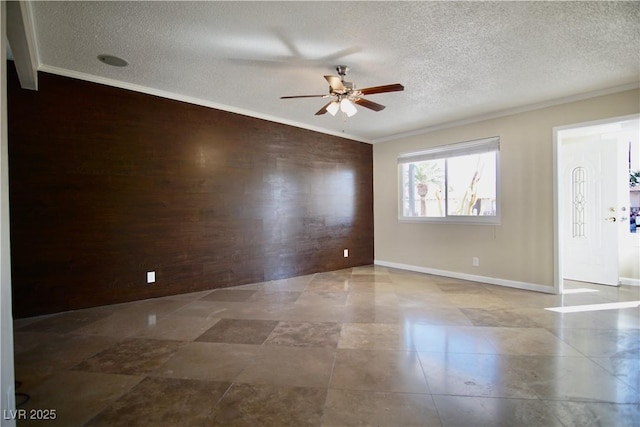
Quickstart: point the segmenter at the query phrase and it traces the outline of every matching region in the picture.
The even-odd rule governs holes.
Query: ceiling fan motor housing
[[[349,70],[349,67],[345,65],[338,65],[336,68],[337,73],[343,78],[344,78]]]

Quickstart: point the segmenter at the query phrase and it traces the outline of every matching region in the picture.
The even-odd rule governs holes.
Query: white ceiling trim
[[[105,85],[138,92],[187,103],[225,111],[278,123],[343,138],[371,144],[372,142],[359,136],[341,132],[327,130],[326,128],[317,127],[294,121],[270,115],[258,113],[250,110],[225,105],[194,97],[179,94],[167,91],[135,84],[120,81],[98,76],[46,65],[41,65],[39,71]]]
[[[467,118],[450,122],[427,127],[382,138],[374,139],[370,142],[373,144],[397,140],[400,139],[430,133],[436,131],[479,122],[508,116],[545,108],[593,98],[640,88],[640,81],[632,83],[575,95],[559,98],[538,103],[531,104]]]
[[[249,9],[243,2],[212,1],[189,2],[35,1],[23,0],[32,10],[41,70],[240,114],[359,141],[374,143],[550,105],[535,103],[639,81],[639,2],[495,2],[351,1],[337,2],[337,14],[357,17],[368,26],[355,26],[348,20],[335,19],[322,1],[306,2],[298,1],[254,2]],[[407,89],[401,94],[379,94],[375,99],[389,108],[378,114],[365,109],[347,123],[329,115],[315,116],[320,100],[278,101],[281,96],[312,93],[325,87],[321,75],[336,74],[330,70],[337,64],[351,65],[353,78],[363,87],[400,81]],[[127,59],[132,65],[125,70],[108,69],[95,60],[97,54],[113,54]]]
[[[274,116],[257,113],[253,111],[226,105],[162,90],[93,75],[45,65],[41,65],[39,71],[124,89],[197,105],[279,123],[321,133],[371,144],[386,142],[429,133],[450,128],[513,115],[549,107],[593,98],[640,88],[640,82],[637,82],[546,101],[470,117],[463,119],[427,127],[382,138],[370,140],[342,132],[336,132],[294,121],[284,119]]]

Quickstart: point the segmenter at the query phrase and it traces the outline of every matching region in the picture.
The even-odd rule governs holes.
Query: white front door
[[[629,211],[627,166],[628,150],[621,132],[603,132],[580,134],[572,133],[562,139],[562,174],[564,195],[563,208],[564,249],[563,254],[564,278],[574,280],[617,286],[619,282],[619,241],[621,234],[628,231],[628,217]]]

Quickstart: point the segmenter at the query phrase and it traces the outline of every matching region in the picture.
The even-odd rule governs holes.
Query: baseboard
[[[628,278],[620,277],[619,280],[619,282],[621,285],[638,286],[640,287],[640,279]]]
[[[495,285],[520,289],[553,294],[554,290],[553,286],[546,286],[538,284],[510,280],[476,275],[417,266],[380,260],[375,259],[374,262],[375,265],[428,274],[459,279]]]

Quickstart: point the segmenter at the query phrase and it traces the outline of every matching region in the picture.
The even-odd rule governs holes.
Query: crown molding
[[[400,139],[429,133],[450,128],[461,126],[484,121],[508,116],[574,102],[636,89],[640,88],[640,81],[627,84],[569,96],[502,110],[485,114],[478,115],[462,119],[426,127],[386,137],[375,139],[370,142],[374,144],[392,141]]]
[[[359,136],[323,128],[245,109],[214,102],[199,98],[182,95],[167,91],[149,87],[102,77],[94,75],[46,65],[40,65],[39,71],[77,79],[147,94],[164,98],[234,113],[246,116],[278,123],[369,144],[383,143],[451,128],[503,117],[593,98],[640,88],[640,82],[637,82],[555,99],[502,110],[421,128],[377,139],[368,139]]]
[[[119,81],[94,75],[46,65],[41,65],[39,71],[90,82],[119,88],[147,94],[173,100],[206,107],[282,124],[342,138],[370,144],[371,141],[358,136],[337,131],[333,131],[299,122],[284,119],[271,115],[259,113],[249,110],[218,103],[195,97],[187,96],[167,91],[141,85]]]

